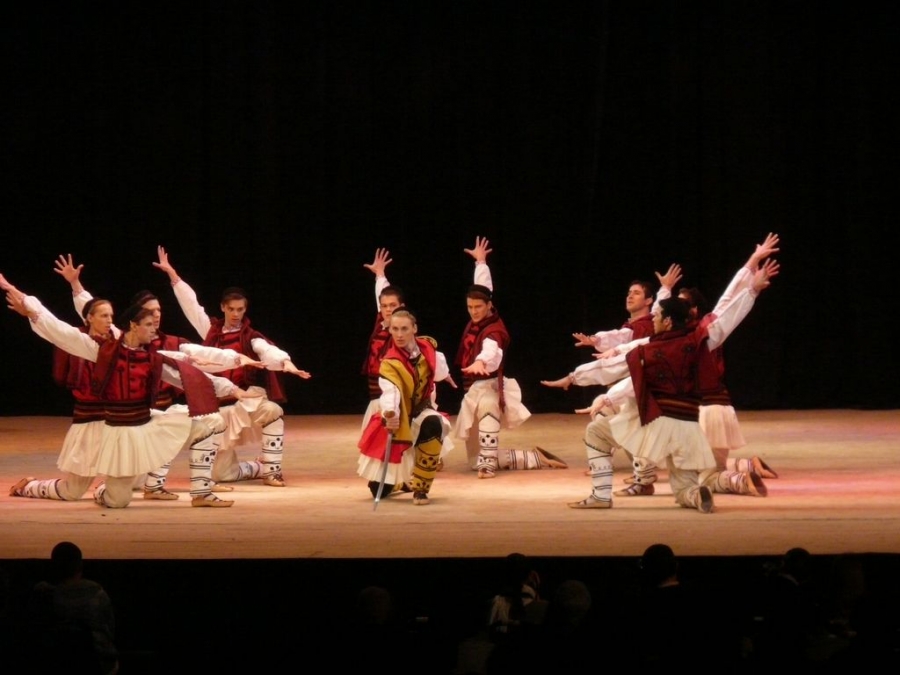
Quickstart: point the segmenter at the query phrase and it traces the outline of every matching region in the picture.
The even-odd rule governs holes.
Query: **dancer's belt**
[[[150,422],[150,409],[146,400],[133,402],[107,402],[105,405],[105,420],[107,425],[112,426],[138,426]]]

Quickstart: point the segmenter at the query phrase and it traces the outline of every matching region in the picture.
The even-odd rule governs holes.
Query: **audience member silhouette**
[[[80,674],[98,673],[104,675],[115,675],[119,667],[117,649],[115,645],[115,618],[112,603],[104,588],[97,582],[84,578],[82,551],[73,543],[65,541],[57,544],[50,554],[50,579],[35,584],[30,604],[31,636],[34,658],[33,665],[43,672],[76,672]]]

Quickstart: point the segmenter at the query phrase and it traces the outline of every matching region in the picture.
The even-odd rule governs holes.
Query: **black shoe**
[[[368,487],[374,499],[378,497],[378,490],[380,483],[377,481],[368,481]],[[393,484],[385,483],[383,489],[382,493],[382,497],[386,497],[392,493],[394,488]]]

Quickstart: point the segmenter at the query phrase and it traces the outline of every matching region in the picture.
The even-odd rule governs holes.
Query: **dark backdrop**
[[[405,2],[310,0],[289,4],[261,2],[108,2],[18,3],[3,26],[5,165],[1,272],[67,320],[76,321],[64,282],[51,270],[57,254],[72,253],[85,267],[83,282],[94,294],[113,298],[119,311],[141,287],[156,291],[164,302],[164,330],[192,336],[154,259],[159,243],[213,314],[222,287],[241,284],[251,295],[250,318],[314,377],[289,381],[289,414],[362,413],[367,397],[359,371],[374,313],[373,276],[362,267],[382,245],[394,255],[389,275],[421,315],[420,326],[451,358],[467,318],[464,295],[473,267],[463,249],[488,236],[497,303],[513,335],[508,364],[533,412],[571,411],[599,392],[548,390],[538,380],[562,376],[590,354],[574,347],[570,333],[616,327],[625,320],[624,297],[630,281],[681,262],[686,279],[714,298],[769,230],[781,234],[783,271],[727,345],[728,381],[738,408],[900,407],[893,344],[894,236],[896,3],[770,0],[581,2],[466,1]],[[67,414],[71,400],[50,382],[50,347],[31,334],[24,319],[3,312],[3,414]],[[443,407],[454,409],[460,394],[441,387]]]

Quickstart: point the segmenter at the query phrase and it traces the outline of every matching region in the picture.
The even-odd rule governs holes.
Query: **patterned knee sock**
[[[47,479],[45,480],[31,480],[21,488],[15,491],[16,496],[42,499],[63,500],[58,490],[58,485],[61,479]]]
[[[211,494],[211,480],[212,467],[223,436],[223,433],[215,433],[194,442],[190,448],[190,494],[192,498],[203,497]]]
[[[513,470],[537,470],[543,468],[540,453],[536,450],[499,449],[498,452],[498,458],[499,468]]]
[[[263,469],[263,462],[256,460],[252,461],[240,461],[238,467],[239,475],[235,480],[239,481],[256,479],[261,476]]]
[[[633,476],[635,484],[644,485],[649,485],[656,482],[658,478],[656,465],[646,459],[638,457],[634,457],[632,462],[633,470]]]
[[[415,464],[413,468],[412,477],[410,486],[414,492],[429,492],[437,470],[437,465],[442,447],[442,442],[440,438],[432,438],[418,443],[415,448]]]
[[[498,419],[490,415],[485,415],[479,422],[479,452],[476,464],[476,468],[480,475],[487,475],[492,476],[499,467],[498,452],[500,424]]]
[[[143,490],[146,492],[163,491],[165,488],[167,477],[172,463],[168,463],[153,471],[147,473],[143,485]]]
[[[592,496],[596,501],[611,502],[611,496],[613,481],[613,466],[611,453],[602,450],[591,446],[585,443],[592,484]]]
[[[281,464],[283,453],[284,425],[283,418],[279,418],[263,427],[262,432],[263,436],[262,453],[261,457],[262,461],[262,473],[263,477],[273,474],[281,474],[282,468]]]

